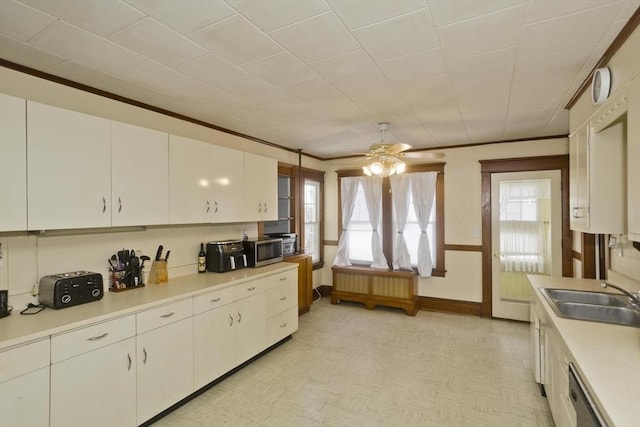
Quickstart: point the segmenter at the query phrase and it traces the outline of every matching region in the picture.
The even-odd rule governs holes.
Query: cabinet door
[[[14,231],[27,229],[27,184],[26,155],[26,100],[0,94],[0,182],[4,184],[0,196],[0,231]]]
[[[229,371],[235,367],[234,344],[234,332],[235,320],[233,306],[228,305],[205,312],[194,317],[194,383],[195,389],[199,389]]]
[[[211,169],[211,144],[173,135],[169,135],[169,219],[172,224],[202,223],[211,221],[210,181]]]
[[[117,122],[112,122],[112,226],[167,224],[169,222],[168,205],[168,134],[153,130]]]
[[[277,203],[277,161],[273,159],[249,153],[245,153],[244,165],[245,177],[245,217],[247,221],[257,220],[264,221],[278,220]]]
[[[137,423],[141,424],[169,407],[193,392],[193,319],[192,317],[137,335]]]
[[[111,211],[110,207],[111,183],[110,121],[101,118],[28,101],[27,106],[29,119],[27,123],[28,205],[28,228],[32,230],[78,228],[107,227],[111,225]]]
[[[86,426],[136,426],[136,410],[135,337],[122,341],[66,360],[51,366],[51,427]]]
[[[627,124],[627,179],[628,235],[631,240],[640,241],[640,77],[636,77],[632,84],[628,101]]]
[[[0,426],[49,426],[49,366],[5,382],[0,383]]]
[[[237,222],[243,220],[244,199],[243,195],[244,191],[244,153],[239,151],[217,146],[212,146],[212,153],[211,183],[212,191],[211,195],[212,201],[211,211],[213,222]]]
[[[253,296],[241,300],[236,303],[234,308],[235,314],[235,327],[234,336],[236,360],[236,365],[243,363],[266,348],[266,310],[265,293],[261,292]]]
[[[588,132],[589,126],[585,125],[570,137],[570,219],[571,229],[580,230],[587,230],[589,226],[589,157]]]

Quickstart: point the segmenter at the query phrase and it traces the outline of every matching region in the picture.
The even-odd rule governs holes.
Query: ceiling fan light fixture
[[[370,171],[369,166],[363,166],[362,169],[365,175],[368,176],[372,176],[371,169]]]
[[[375,161],[369,165],[369,169],[373,175],[379,175],[384,171],[385,167],[383,163],[379,161]]]

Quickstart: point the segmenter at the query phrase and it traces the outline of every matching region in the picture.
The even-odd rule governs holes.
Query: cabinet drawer
[[[266,278],[267,284],[268,289],[282,285],[284,283],[294,283],[297,287],[298,277],[298,269],[292,270],[272,275]]]
[[[268,289],[266,293],[267,307],[267,318],[268,318],[285,310],[292,307],[297,307],[298,300],[297,297],[297,284],[293,282],[289,281],[276,287]]]
[[[209,292],[203,295],[195,297],[194,296],[193,305],[194,314],[198,314],[230,303],[234,301],[234,287],[226,287],[226,288]]]
[[[108,345],[122,340],[131,337],[135,336],[135,317],[132,315],[101,323],[51,337],[51,362],[52,364]]]
[[[265,280],[261,279],[240,284],[234,286],[234,296],[237,301],[265,291]]]
[[[137,326],[137,332],[138,334],[190,317],[193,315],[193,305],[192,298],[188,298],[176,302],[142,312],[136,314]]]
[[[267,320],[267,332],[268,346],[273,344],[298,330],[298,314],[297,307],[294,307],[272,317]]]
[[[0,382],[2,382],[36,370],[48,366],[50,362],[50,340],[47,338],[41,340],[0,352]]]

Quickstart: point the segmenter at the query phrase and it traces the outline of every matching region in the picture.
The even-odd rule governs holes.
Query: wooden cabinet
[[[628,101],[627,123],[627,213],[628,235],[629,239],[635,241],[640,242],[640,75],[631,84]]]
[[[137,332],[137,423],[141,424],[179,401],[193,392],[193,334],[192,299],[191,298],[136,314]]]
[[[278,201],[277,180],[277,161],[273,159],[249,153],[245,153],[244,158],[244,180],[245,184],[244,189],[245,204],[244,212],[246,221],[274,221],[278,219],[278,212],[277,205]]]
[[[28,228],[32,230],[107,227],[111,225],[111,209],[110,205],[111,187],[111,122],[105,119],[59,108],[28,101],[27,106],[28,119],[27,123],[28,219]]]
[[[170,134],[169,139],[169,219],[171,224],[204,223],[210,221],[210,215],[211,207],[209,199],[210,189],[211,145],[203,142]]]
[[[624,234],[626,229],[624,206],[626,205],[624,156],[625,126],[624,122],[617,121],[606,128],[595,132],[588,123],[570,136],[570,214],[571,230],[594,234]]]
[[[26,100],[0,94],[0,182],[4,184],[0,196],[0,231],[15,231],[27,229],[27,180],[26,157]]]
[[[50,339],[46,339],[16,347],[0,352],[0,426],[49,426],[49,379]]]
[[[135,316],[127,316],[52,337],[51,396],[51,427],[63,427],[76,425],[109,426],[136,426],[136,414]],[[89,397],[79,402],[79,396]]]
[[[153,130],[118,122],[112,122],[111,175],[112,225],[116,226],[168,224],[169,220],[168,206],[168,134]]]
[[[283,261],[290,262],[294,262],[298,264],[298,276],[297,280],[298,286],[297,292],[298,296],[298,314],[300,315],[309,311],[313,301],[313,264],[311,255],[303,254],[299,254],[287,257]]]
[[[236,150],[218,146],[212,146],[211,175],[211,191],[210,195],[211,201],[211,221],[215,223],[226,222],[237,222],[242,220],[244,209],[244,153]]]

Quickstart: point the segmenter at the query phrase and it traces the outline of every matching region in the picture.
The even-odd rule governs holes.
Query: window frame
[[[428,172],[437,172],[435,201],[436,217],[436,264],[432,270],[432,277],[445,277],[446,272],[445,265],[444,222],[444,167],[446,162],[415,165],[408,165],[405,173]],[[393,250],[393,206],[390,182],[389,178],[384,178],[382,185],[382,240],[383,252],[389,265],[389,269],[392,270]],[[340,170],[336,171],[338,178],[338,215],[339,235],[342,236],[342,213],[341,178],[348,177],[364,176],[362,169],[351,169],[349,170]],[[413,269],[417,274],[417,269]]]

